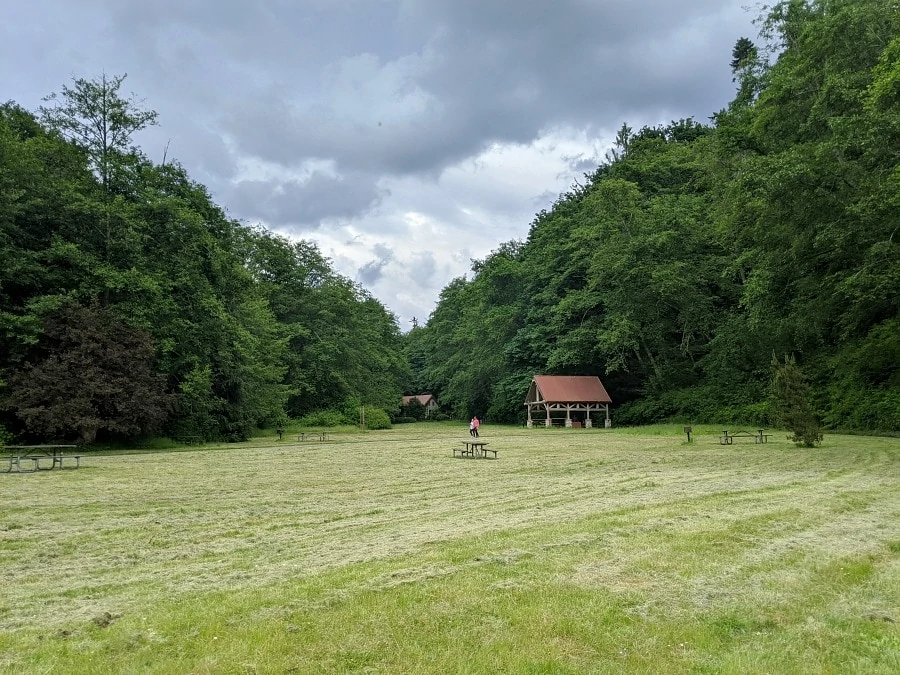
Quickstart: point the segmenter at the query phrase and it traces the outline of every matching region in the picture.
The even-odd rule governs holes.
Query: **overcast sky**
[[[137,139],[149,158],[161,162],[166,148],[233,218],[263,225],[289,237],[316,241],[337,271],[359,282],[396,314],[404,332],[415,315],[422,323],[434,308],[440,289],[505,241],[525,238],[534,215],[600,162],[623,121],[636,128],[691,116],[703,123],[734,96],[729,64],[733,45],[740,36],[757,37],[745,0],[134,0],[33,0],[6,4],[0,28],[0,97],[35,111],[42,98],[75,78],[128,73],[122,91],[134,94],[159,113],[159,125]]]

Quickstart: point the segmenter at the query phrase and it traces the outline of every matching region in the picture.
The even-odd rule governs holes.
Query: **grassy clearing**
[[[326,443],[255,439],[249,443],[172,452],[89,455],[77,471],[0,476],[0,670],[11,672],[468,672],[701,672],[892,673],[900,671],[900,446],[896,439],[828,435],[822,449],[797,449],[779,434],[764,446],[745,441],[724,448],[716,443],[717,428],[695,428],[695,442],[688,446],[679,426],[631,430],[483,428],[483,434],[500,453],[499,461],[452,459],[451,448],[468,433],[462,426],[423,424],[364,434],[343,433]]]

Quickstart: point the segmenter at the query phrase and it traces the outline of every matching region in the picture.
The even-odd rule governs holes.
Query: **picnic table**
[[[766,443],[771,434],[765,434],[765,429],[759,429],[755,432],[745,431],[740,431],[731,433],[727,430],[723,430],[722,435],[718,438],[721,445],[731,445],[735,438],[753,438],[755,443]]]
[[[317,440],[323,442],[327,440],[328,432],[304,432],[299,434],[298,435],[298,441]]]
[[[463,440],[461,442],[464,447],[460,448],[453,448],[453,456],[459,455],[464,458],[488,458],[486,453],[493,453],[493,458],[497,459],[497,450],[493,449],[487,448],[488,442],[479,440]]]
[[[3,472],[9,473],[13,471],[20,472],[34,472],[40,470],[52,470],[58,466],[60,469],[64,468],[64,459],[74,460],[75,468],[80,467],[81,455],[64,455],[66,450],[79,447],[76,445],[9,445],[4,447],[9,451],[8,466]]]

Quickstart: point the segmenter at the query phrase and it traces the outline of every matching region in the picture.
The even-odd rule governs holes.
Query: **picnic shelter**
[[[536,375],[531,382],[524,405],[528,408],[527,427],[532,428],[535,422],[543,422],[544,426],[562,425],[569,427],[592,427],[591,413],[605,412],[605,427],[610,427],[609,406],[612,401],[598,376],[566,376]]]

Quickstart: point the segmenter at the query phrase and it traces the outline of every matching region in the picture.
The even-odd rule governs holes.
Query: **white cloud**
[[[495,144],[481,154],[444,170],[436,179],[408,176],[384,180],[388,195],[375,210],[334,229],[322,228],[311,235],[342,274],[362,282],[397,314],[406,328],[414,315],[421,321],[430,314],[441,289],[452,279],[469,273],[471,260],[483,258],[503,242],[523,238],[537,210],[549,207],[561,192],[566,191],[581,174],[569,164],[571,155],[595,155],[608,141],[594,138],[583,131],[556,129],[532,144],[522,145]]]

